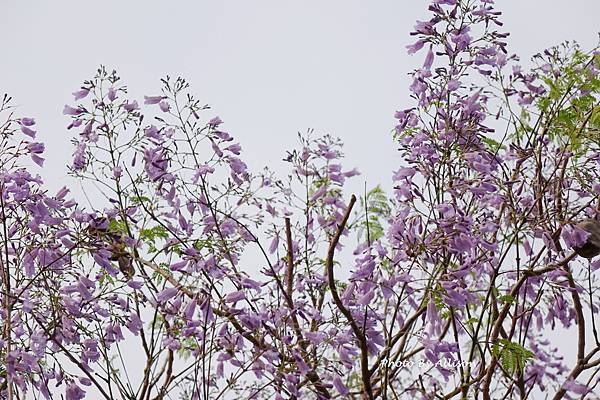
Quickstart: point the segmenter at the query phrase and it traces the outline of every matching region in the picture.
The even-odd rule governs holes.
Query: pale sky
[[[1,61],[0,66],[0,92],[9,92],[20,106],[20,114],[34,116],[38,122],[38,138],[47,145],[46,164],[42,174],[52,188],[60,186],[65,182],[64,162],[70,162],[71,147],[68,141],[73,133],[66,131],[67,118],[62,115],[62,106],[72,101],[71,93],[102,64],[117,70],[135,98],[158,92],[160,78],[167,74],[187,78],[200,101],[214,107],[206,116],[218,115],[227,123],[223,126],[242,143],[249,166],[255,169],[267,164],[277,169],[284,152],[296,144],[296,133],[310,128],[341,137],[346,143],[347,167],[357,167],[364,174],[355,180],[356,188],[382,183],[389,188],[391,173],[400,164],[390,134],[395,110],[410,106],[407,72],[422,63],[423,55],[407,56],[405,46],[415,40],[408,35],[416,20],[428,18],[427,1],[355,0],[287,1],[283,0],[157,1],[127,1],[105,0],[98,2],[75,0],[34,1],[26,0],[0,0]],[[504,0],[499,3],[506,29],[511,32],[510,48],[525,59],[544,48],[568,39],[574,39],[589,47],[596,43],[600,2],[596,0]]]

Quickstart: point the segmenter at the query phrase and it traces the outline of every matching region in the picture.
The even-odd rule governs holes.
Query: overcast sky
[[[47,164],[42,173],[52,188],[64,184],[64,165],[71,152],[65,117],[61,114],[63,105],[72,101],[71,93],[102,64],[117,69],[134,97],[158,92],[160,78],[167,75],[187,77],[199,99],[213,107],[210,116],[219,115],[226,123],[225,128],[240,140],[246,152],[246,160],[253,169],[269,163],[276,168],[285,150],[296,144],[296,133],[310,128],[342,137],[347,145],[348,167],[357,166],[363,173],[360,182],[389,184],[391,172],[399,163],[390,135],[395,110],[409,105],[407,73],[422,62],[422,55],[408,56],[404,47],[414,40],[408,35],[416,20],[428,18],[427,1],[355,0],[286,1],[282,0],[192,1],[104,1],[60,0],[46,1],[0,0],[0,35],[1,39],[0,92],[10,93],[20,107],[20,114],[35,116],[38,122],[39,139],[47,143]],[[589,47],[596,43],[600,2],[596,0],[525,0],[504,0],[501,4],[512,50],[526,59],[541,49],[567,39],[574,39]]]

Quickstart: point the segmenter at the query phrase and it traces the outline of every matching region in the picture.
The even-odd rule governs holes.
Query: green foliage
[[[180,338],[181,347],[177,350],[177,354],[184,360],[188,360],[193,356],[192,351],[198,349],[198,344],[197,339],[189,337]]]
[[[357,212],[365,214],[365,218],[358,223],[358,234],[359,240],[364,241],[367,239],[367,232],[368,234],[368,238],[372,241],[376,240],[384,236],[385,232],[381,221],[390,215],[391,209],[388,198],[379,185],[367,192],[366,196],[361,197],[360,201],[361,209]]]
[[[152,200],[150,198],[141,195],[139,196],[135,195],[137,196],[133,196],[129,199],[133,202],[131,203],[137,204],[148,203]]]
[[[154,243],[157,238],[165,239],[169,237],[167,230],[162,226],[158,225],[148,229],[140,229],[140,239],[147,241]]]
[[[501,302],[505,303],[509,303],[512,304],[515,300],[515,298],[513,296],[509,295],[503,295],[498,298]]]
[[[145,229],[141,229],[139,233],[139,238],[149,246],[148,250],[151,254],[157,252],[156,243],[156,239],[165,239],[169,237],[169,233],[163,226],[159,225],[153,227]]]
[[[600,64],[600,56],[586,53],[576,45],[565,44],[561,47],[554,48],[553,56],[546,65],[546,70],[539,68],[540,79],[544,82],[547,92],[537,100],[537,105],[545,117],[544,126],[550,138],[574,152],[576,156],[583,154],[592,142],[600,146],[600,138],[598,134],[600,127],[599,107],[597,105],[600,94],[600,79],[592,74],[588,67],[593,63]],[[552,68],[548,69],[549,64]]]
[[[112,233],[127,234],[127,226],[125,222],[121,220],[115,219],[114,218],[109,220],[108,229],[109,232]]]
[[[520,372],[524,370],[526,362],[534,357],[534,353],[517,343],[512,342],[506,339],[502,339],[492,345],[492,354],[499,359],[504,370],[511,375],[518,371]]]
[[[402,131],[394,130],[393,129],[392,135],[395,141],[400,141],[407,137],[413,136],[419,132],[419,128],[409,127],[405,127]]]
[[[160,269],[166,275],[172,275],[172,274],[169,268],[169,264],[162,262],[157,264],[158,269]],[[164,280],[163,275],[157,271],[156,271],[152,273],[152,278],[156,283],[158,285],[162,284],[163,280]]]
[[[482,141],[492,153],[497,153],[500,149],[504,150],[506,147],[501,143],[493,139],[488,137],[482,136],[481,139]]]

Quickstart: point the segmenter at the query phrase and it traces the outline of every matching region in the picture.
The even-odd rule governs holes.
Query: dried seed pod
[[[133,261],[131,255],[126,248],[126,244],[124,239],[121,235],[115,234],[109,234],[105,236],[105,240],[109,240],[108,247],[109,251],[110,249],[111,254],[109,258],[112,261],[117,261],[120,270],[124,275],[127,280],[131,279],[135,272],[133,265]]]
[[[576,224],[577,227],[584,230],[590,234],[585,244],[582,246],[574,249],[579,256],[590,259],[600,254],[600,222],[594,219],[586,219]]]
[[[133,266],[133,261],[130,255],[128,254],[123,254],[118,257],[118,263],[120,271],[122,272],[127,280],[130,280],[133,276],[135,272],[135,270]]]

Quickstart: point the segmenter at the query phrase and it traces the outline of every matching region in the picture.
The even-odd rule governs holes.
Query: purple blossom
[[[111,88],[108,89],[107,97],[112,103],[117,97],[117,95],[115,89],[111,87]]]
[[[271,254],[275,253],[277,250],[279,242],[279,235],[277,234],[275,234],[272,239],[268,249]]]
[[[73,97],[74,95],[74,100],[77,101],[84,98],[89,94],[89,90],[85,88],[83,88],[80,90],[72,93]]]
[[[423,40],[418,40],[418,41],[410,45],[406,46],[407,50],[408,50],[408,54],[413,54],[422,49],[424,45],[426,42]]]
[[[434,55],[432,49],[432,47],[430,47],[423,65],[423,69],[426,70],[430,70],[434,60]]]
[[[86,158],[85,154],[87,146],[84,142],[78,142],[76,149],[73,156],[72,168],[77,171],[81,170],[85,167],[86,163]]]
[[[396,181],[407,178],[411,178],[416,173],[416,169],[414,168],[400,168],[399,170],[395,172],[393,177],[394,181]]]
[[[20,117],[19,123],[23,126],[31,126],[35,125],[35,121],[34,118],[22,117],[21,119]]]
[[[172,271],[180,271],[184,269],[187,266],[188,262],[187,260],[184,260],[177,262],[170,265],[169,269]]]
[[[31,153],[40,154],[44,152],[45,147],[43,143],[37,142],[32,142],[27,145],[27,147],[29,152]]]
[[[136,110],[139,110],[139,106],[137,101],[131,101],[133,102],[126,101],[128,102],[123,103],[123,108],[128,112],[132,112]]]
[[[31,154],[31,158],[34,163],[41,167],[43,167],[43,162],[44,164],[45,159],[41,157],[36,154]]]
[[[169,112],[171,107],[169,103],[165,101],[161,101],[157,104],[159,104],[159,108],[164,112]]]
[[[239,143],[235,143],[237,144],[233,144],[227,147],[226,150],[228,150],[234,154],[236,155],[240,155],[241,151],[241,147]]]
[[[568,391],[579,395],[583,395],[587,393],[590,389],[584,384],[582,384],[572,379],[568,379],[563,385],[563,388]]]
[[[229,157],[228,160],[229,165],[232,171],[233,172],[238,175],[242,175],[246,172],[247,166],[242,160],[236,157]]]
[[[80,387],[73,383],[69,385],[68,385],[66,389],[65,394],[66,400],[80,400],[85,398],[86,392],[81,389]]]
[[[163,100],[167,98],[164,96],[144,96],[144,104],[148,105],[152,105],[160,103]]]
[[[213,128],[215,128],[222,124],[223,122],[218,116],[213,118],[208,122],[208,125]]]
[[[143,328],[143,323],[139,317],[136,313],[131,313],[129,317],[129,320],[126,325],[129,331],[131,331],[136,337]]]
[[[162,290],[157,296],[157,300],[159,304],[163,304],[165,303],[174,297],[179,293],[179,289],[176,287],[172,287]]]
[[[590,233],[576,226],[565,226],[562,232],[562,236],[568,246],[572,248],[577,248],[583,246],[586,242],[590,234]]]
[[[232,292],[225,296],[225,297],[224,301],[228,303],[235,303],[241,300],[245,299],[245,295],[243,291],[234,291],[236,292]]]
[[[69,115],[76,116],[81,114],[85,111],[81,108],[74,108],[68,105],[65,105],[63,110],[63,114],[65,115]]]

